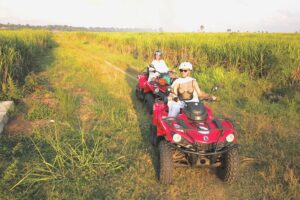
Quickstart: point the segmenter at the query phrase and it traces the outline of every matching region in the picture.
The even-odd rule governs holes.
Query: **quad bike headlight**
[[[159,88],[155,88],[154,91],[155,94],[159,93]]]
[[[229,134],[226,138],[227,143],[228,142],[232,142],[234,139],[234,134]]]
[[[176,133],[177,134],[174,134],[172,138],[173,138],[174,142],[178,143],[179,142],[180,142],[182,138],[181,135],[180,135]]]

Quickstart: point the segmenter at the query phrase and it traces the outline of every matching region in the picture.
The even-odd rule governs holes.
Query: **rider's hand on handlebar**
[[[214,101],[218,98],[215,96],[211,95],[210,97],[212,101]]]
[[[155,68],[149,67],[149,71],[151,72],[155,72]]]
[[[154,74],[157,78],[158,77],[160,76],[160,73],[156,71]]]
[[[179,100],[177,96],[175,96],[174,98],[173,96],[173,101],[178,102],[178,100]]]

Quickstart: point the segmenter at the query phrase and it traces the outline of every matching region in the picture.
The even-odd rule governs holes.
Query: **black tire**
[[[217,173],[221,180],[230,184],[234,182],[237,178],[239,169],[239,158],[238,149],[236,148],[234,148],[222,155],[221,162],[221,166],[217,168]]]
[[[157,146],[158,139],[157,136],[157,126],[156,126],[152,124],[150,126],[150,137],[149,135],[150,142],[153,146]]]
[[[160,182],[164,184],[168,184],[172,183],[173,179],[173,168],[174,168],[173,164],[173,160],[172,155],[173,157],[173,152],[172,150],[165,140],[161,140],[159,143],[159,178]]]
[[[140,100],[139,90],[138,89],[138,85],[135,90],[135,94],[138,100],[139,98]]]
[[[142,92],[139,88],[137,84],[135,91],[135,94],[138,100],[143,100],[143,96]]]
[[[148,92],[145,96],[145,98],[147,109],[149,113],[150,114],[152,115],[153,114],[153,110],[154,100],[153,94],[149,93]]]

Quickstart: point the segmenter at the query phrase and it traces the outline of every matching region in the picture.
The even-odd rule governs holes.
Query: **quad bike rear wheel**
[[[159,178],[160,182],[164,184],[168,184],[172,183],[173,179],[173,167],[174,169],[173,162],[173,157],[172,159],[173,152],[169,145],[168,144],[165,140],[161,140],[158,147],[159,149]]]
[[[149,140],[150,138],[150,142],[153,146],[157,146],[158,141],[157,136],[157,126],[156,126],[152,124],[150,126],[150,136]]]
[[[222,155],[221,160],[221,167],[220,165],[217,169],[218,176],[225,182],[229,183],[229,184],[234,182],[237,179],[239,166],[239,158],[238,149],[236,148],[234,148]]]
[[[149,93],[148,92],[145,96],[146,106],[149,113],[150,114],[152,115],[153,114],[153,110],[154,100],[153,94]]]

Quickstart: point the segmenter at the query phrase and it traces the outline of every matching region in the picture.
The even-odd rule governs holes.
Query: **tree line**
[[[0,29],[5,29],[14,30],[27,28],[34,29],[44,29],[52,31],[78,31],[97,32],[156,32],[158,31],[154,29],[138,28],[126,28],[106,27],[78,27],[66,25],[33,25],[25,24],[27,25],[19,24],[13,24],[9,23],[5,24],[0,23]]]

